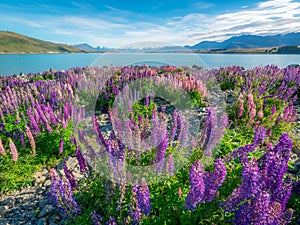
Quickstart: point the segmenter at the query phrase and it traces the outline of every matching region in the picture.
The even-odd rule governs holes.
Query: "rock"
[[[5,206],[6,205],[10,207],[10,208],[14,206],[15,202],[15,199],[13,197],[9,197],[0,204]]]
[[[68,169],[72,171],[76,180],[79,180],[83,178],[84,177],[80,172],[79,165],[77,160],[76,157],[71,157],[69,156],[67,157],[61,161],[59,163],[57,167],[57,171],[58,171],[60,175],[65,176],[63,168],[65,162],[66,162]]]
[[[34,186],[38,186],[43,183],[46,179],[47,175],[42,171],[38,171],[34,174],[35,182]]]
[[[300,149],[296,146],[294,147],[293,145],[292,151],[296,154],[297,154],[300,159]]]
[[[47,187],[51,185],[51,180],[46,180],[43,185],[45,187]]]
[[[55,221],[56,223],[59,219],[57,215],[55,214],[54,214],[50,216],[48,220],[49,223],[51,224],[51,223],[55,224]]]
[[[9,210],[9,206],[5,205],[4,206],[0,206],[0,218],[4,218],[4,217],[8,211]]]
[[[39,214],[38,217],[38,218],[45,217],[45,216],[50,214],[54,211],[54,207],[51,205],[46,205]]]
[[[299,158],[294,162],[295,166],[297,166],[299,169],[300,167],[300,158]]]
[[[293,152],[291,152],[290,156],[290,160],[291,162],[295,162],[299,159],[298,155]]]
[[[47,205],[48,201],[47,199],[44,199],[39,202],[39,207],[42,208],[43,208]]]
[[[40,218],[38,221],[37,225],[46,225],[46,219],[44,218]]]

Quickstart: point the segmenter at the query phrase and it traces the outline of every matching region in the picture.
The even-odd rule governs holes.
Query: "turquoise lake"
[[[166,65],[166,64],[178,66],[186,65],[187,66],[197,65],[208,69],[211,68],[216,68],[233,65],[237,65],[242,66],[247,69],[257,66],[261,66],[270,64],[274,64],[280,67],[285,67],[292,64],[300,64],[300,55],[274,55],[252,54],[203,54],[181,53],[88,53],[80,53],[78,54],[7,54],[0,55],[0,74],[5,76],[10,75],[24,73],[31,73],[42,72],[52,68],[56,70],[65,70],[74,67],[99,66],[117,65],[121,66],[130,65],[141,65],[145,64],[152,65]]]

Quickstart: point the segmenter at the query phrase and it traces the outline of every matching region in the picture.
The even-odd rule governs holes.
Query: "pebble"
[[[38,221],[37,225],[46,225],[46,219],[44,218],[40,218]]]

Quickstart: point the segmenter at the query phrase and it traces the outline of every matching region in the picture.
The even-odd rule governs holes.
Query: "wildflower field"
[[[246,70],[237,66],[208,70],[197,68],[165,66],[159,67],[137,66],[95,68],[91,67],[70,69],[66,71],[52,71],[24,76],[12,76],[0,77],[0,194],[5,195],[10,192],[34,184],[33,172],[45,167],[49,169],[52,183],[48,191],[49,200],[66,224],[258,224],[300,224],[300,159],[297,109],[299,102],[300,67],[280,68],[273,65]],[[80,179],[74,176],[74,172],[65,162],[62,174],[55,169],[57,164],[68,156],[76,156],[81,175]]]

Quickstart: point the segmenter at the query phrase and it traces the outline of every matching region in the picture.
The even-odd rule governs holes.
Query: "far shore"
[[[83,53],[87,54],[100,53],[113,53],[117,54],[122,53],[187,53],[210,54],[264,54],[268,55],[273,54],[300,54],[300,46],[278,46],[280,47],[264,48],[245,48],[227,49],[223,49],[201,50],[188,49],[178,50],[174,50],[156,49],[150,50],[152,49],[138,50],[140,49],[128,50],[114,50],[94,51],[90,51],[68,52],[50,51],[44,52],[1,52],[0,50],[0,55],[13,54],[66,54]]]

